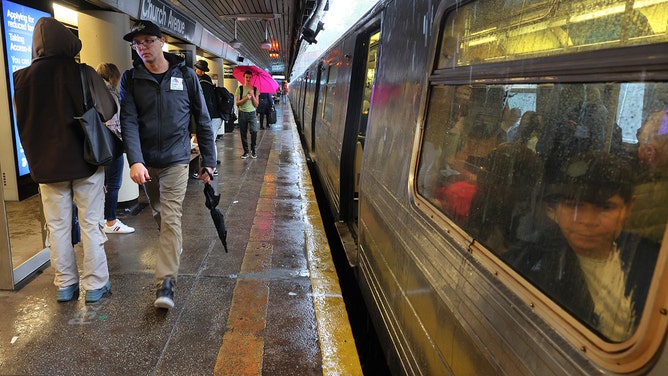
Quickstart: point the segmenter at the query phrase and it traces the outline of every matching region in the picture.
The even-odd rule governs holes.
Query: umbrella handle
[[[212,181],[214,178],[212,174],[211,173],[208,168],[204,168],[201,170],[204,170],[209,176]]]

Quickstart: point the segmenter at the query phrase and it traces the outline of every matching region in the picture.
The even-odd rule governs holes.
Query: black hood
[[[53,18],[48,18],[44,17],[39,19],[36,24],[33,35],[32,58],[34,59],[46,57],[70,57],[74,58],[80,51],[82,47],[80,39],[76,36],[60,22]]]

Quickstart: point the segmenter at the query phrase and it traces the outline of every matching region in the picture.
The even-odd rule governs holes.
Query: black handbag
[[[87,76],[85,69],[84,64],[80,64],[80,71],[83,90],[84,106],[84,114],[80,117],[75,117],[81,124],[84,134],[84,141],[83,156],[85,161],[90,164],[100,166],[108,165],[121,155],[123,150],[122,143],[105,124],[102,120],[96,108],[96,101],[93,92],[93,88]]]
[[[270,124],[274,124],[277,122],[277,118],[276,111],[274,106],[271,106],[270,110],[268,114],[268,123]]]

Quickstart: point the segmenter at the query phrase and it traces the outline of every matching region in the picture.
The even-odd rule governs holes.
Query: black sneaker
[[[241,157],[241,159],[246,159],[250,156],[249,155],[248,153],[244,153]]]
[[[251,158],[256,159],[257,157],[257,155],[255,151],[254,150],[251,154]]]
[[[191,174],[191,178],[193,179],[197,179],[199,178],[199,174],[196,172],[195,172]]]
[[[218,176],[219,174],[217,168],[214,168],[213,175],[214,176]]]
[[[174,297],[172,280],[168,277],[163,280],[163,281],[158,288],[156,295],[156,299],[153,305],[158,308],[169,309],[174,307],[173,295]]]

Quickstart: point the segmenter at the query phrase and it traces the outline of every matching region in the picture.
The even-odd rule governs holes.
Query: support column
[[[194,64],[196,61],[196,46],[191,44],[183,43],[177,44],[169,44],[169,52],[182,56],[185,60],[187,66],[194,69]]]
[[[86,11],[79,13],[79,37],[82,42],[81,61],[95,68],[101,63],[112,63],[116,65],[121,73],[132,67],[132,51],[129,43],[123,40],[123,36],[130,31],[130,20],[128,15],[116,12],[102,11]],[[128,162],[126,157],[122,177],[122,184],[118,196],[118,202],[127,202],[137,199],[139,194],[139,186],[130,179]]]

